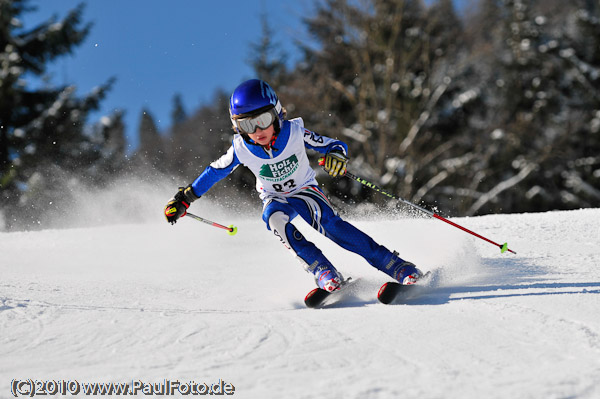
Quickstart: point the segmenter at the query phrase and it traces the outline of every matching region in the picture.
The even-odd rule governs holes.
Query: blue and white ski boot
[[[385,272],[393,278],[403,285],[408,285],[415,284],[422,276],[423,278],[423,273],[412,263],[399,258],[398,253],[394,251],[390,260],[385,268]]]
[[[394,251],[389,261],[384,268],[380,269],[395,279],[398,282],[387,282],[382,285],[378,293],[378,300],[385,304],[389,304],[402,298],[406,299],[406,296],[418,286],[416,283],[422,278],[427,276],[429,272],[425,275],[412,263],[404,260],[398,257],[398,253]]]
[[[305,298],[306,307],[313,308],[321,306],[323,303],[332,293],[339,292],[342,286],[351,279],[344,280],[342,276],[330,263],[315,267],[314,272],[315,280],[318,286],[308,293]]]
[[[318,287],[328,292],[332,292],[340,289],[343,279],[341,275],[333,266],[329,264],[330,265],[322,265],[317,267],[314,272],[315,279]]]

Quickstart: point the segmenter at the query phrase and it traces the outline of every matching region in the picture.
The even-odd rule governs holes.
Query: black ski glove
[[[325,161],[323,166],[325,171],[329,173],[329,175],[333,177],[342,176],[346,173],[346,167],[349,159],[346,155],[339,151],[333,150],[326,154]]]
[[[199,198],[193,191],[191,185],[184,187],[180,187],[178,192],[171,198],[167,204],[164,209],[165,216],[168,222],[172,224],[176,223],[179,218],[185,216],[189,207],[191,203]]]

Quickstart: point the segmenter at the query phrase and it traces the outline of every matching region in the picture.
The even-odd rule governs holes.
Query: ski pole
[[[397,200],[403,203],[419,210],[427,214],[432,217],[445,222],[494,245],[500,248],[501,253],[508,251],[516,255],[516,252],[508,248],[508,243],[499,244],[470,230],[451,221],[435,213],[397,196],[386,192],[382,189],[374,184],[349,172],[346,172],[346,176],[389,197]]]
[[[404,199],[393,194],[391,194],[369,181],[353,174],[350,172],[346,171],[345,176],[356,181],[380,193],[403,203],[419,210],[427,214],[432,217],[445,222],[494,245],[500,248],[501,253],[508,251],[516,255],[516,252],[508,248],[508,243],[499,244],[472,231],[438,215],[435,213]],[[320,158],[318,163],[322,166],[324,163],[324,158]]]
[[[196,215],[195,215],[188,212],[184,215],[190,217],[196,220],[210,225],[216,227],[227,230],[229,235],[234,236],[237,232],[237,227],[233,226],[234,225],[225,226],[215,222],[208,220]]]

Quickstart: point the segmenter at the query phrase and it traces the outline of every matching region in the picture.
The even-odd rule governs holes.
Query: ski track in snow
[[[83,382],[154,382],[166,379],[212,383],[222,379],[236,386],[234,397],[247,398],[543,398],[600,398],[600,209],[451,219],[497,242],[507,241],[516,254],[500,254],[498,248],[433,219],[402,219],[353,222],[380,242],[433,275],[406,304],[384,306],[376,301],[377,288],[388,279],[354,254],[348,253],[297,221],[298,228],[321,247],[343,274],[357,280],[333,303],[322,309],[305,309],[303,297],[315,285],[312,279],[265,228],[259,218],[232,220],[240,230],[234,238],[219,230],[186,218],[173,227],[159,220],[140,225],[122,225],[0,234],[0,398],[9,398],[11,379],[76,380]],[[193,212],[203,215],[201,205]]]

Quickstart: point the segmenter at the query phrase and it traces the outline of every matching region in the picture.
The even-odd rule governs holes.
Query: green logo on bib
[[[265,164],[261,167],[260,172],[260,176],[266,180],[274,182],[280,181],[284,180],[297,170],[299,165],[296,155],[293,155],[288,158],[282,161],[276,163],[270,164]]]

